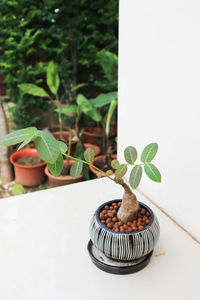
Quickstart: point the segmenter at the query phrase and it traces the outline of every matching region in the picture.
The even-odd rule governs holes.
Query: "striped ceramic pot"
[[[135,232],[125,233],[116,232],[108,228],[102,224],[99,218],[99,214],[103,209],[105,205],[110,205],[114,202],[120,202],[122,199],[117,199],[105,203],[100,206],[96,211],[91,221],[90,226],[90,236],[93,243],[96,247],[100,250],[108,257],[117,260],[124,261],[128,261],[138,259],[150,253],[153,249],[159,238],[160,228],[159,223],[157,218],[151,209],[146,205],[140,202],[139,203],[141,207],[146,209],[150,213],[151,217],[151,222],[142,229]]]

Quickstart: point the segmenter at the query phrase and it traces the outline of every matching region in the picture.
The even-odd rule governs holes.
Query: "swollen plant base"
[[[109,258],[102,252],[97,248],[93,245],[91,239],[88,243],[87,249],[91,259],[94,264],[100,269],[108,273],[117,274],[121,274],[121,275],[125,274],[129,274],[137,272],[141,270],[147,266],[153,253],[153,251],[143,257],[140,258],[132,261],[119,261]]]

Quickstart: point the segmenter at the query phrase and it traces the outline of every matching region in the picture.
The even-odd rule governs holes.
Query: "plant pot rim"
[[[70,175],[62,176],[60,176],[56,177],[52,175],[48,169],[48,166],[46,166],[44,170],[45,174],[49,177],[53,179],[62,180],[64,180],[68,179],[68,180],[72,179],[74,180]],[[79,175],[76,179],[82,178],[84,176],[82,175],[83,174]],[[63,163],[65,164],[63,165],[65,165],[67,161],[65,159]],[[72,160],[70,159],[71,162],[75,162],[75,160]]]
[[[134,232],[135,231],[129,232],[116,232],[108,228],[103,224],[101,222],[99,218],[99,214],[100,212],[106,204],[107,205],[112,204],[114,202],[119,202],[123,200],[121,199],[115,199],[108,201],[102,204],[96,209],[95,213],[95,217],[99,225],[105,229],[107,231],[113,233],[111,234],[128,235],[138,234],[138,232],[141,232],[147,229],[147,227],[150,227],[154,220],[154,214],[150,207],[143,203],[138,201],[139,205],[140,205],[146,209],[147,209],[151,216],[151,220],[150,220],[149,224],[148,224],[142,229],[138,230]]]
[[[39,158],[39,155],[36,149],[34,148],[25,148],[27,149],[22,149],[11,154],[10,159],[10,161],[14,166],[19,167],[25,169],[36,168],[41,167],[46,165],[46,163],[45,161],[39,164],[33,165],[22,165],[15,162],[15,158],[19,157],[20,154],[25,154],[22,156],[26,157],[24,156],[29,156],[33,155],[34,156],[38,156]],[[21,155],[20,157],[22,157]]]
[[[60,137],[60,131],[51,131],[51,133],[55,138],[55,135],[59,135]],[[69,135],[69,131],[66,131],[66,130],[61,133]],[[72,139],[71,144],[76,144],[77,142],[78,141],[73,141]],[[76,136],[76,134],[74,133],[72,133],[72,138]],[[65,141],[65,142],[69,143],[69,140]]]
[[[86,128],[82,128],[81,132],[84,134],[87,134],[89,136],[96,136],[102,138],[104,135],[104,128],[98,127],[84,127]],[[103,132],[101,133],[94,133],[86,130],[92,130],[90,129],[99,130]],[[116,135],[116,132],[112,131],[111,131],[109,135],[110,137],[111,135],[111,137]]]

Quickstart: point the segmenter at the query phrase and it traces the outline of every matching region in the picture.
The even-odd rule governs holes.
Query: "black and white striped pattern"
[[[114,259],[121,260],[132,260],[137,259],[146,255],[152,251],[159,237],[160,229],[158,219],[149,207],[142,203],[139,203],[140,205],[148,210],[151,215],[151,220],[149,224],[144,228],[136,232],[126,233],[118,233],[111,230],[106,227],[100,222],[99,217],[99,213],[105,205],[109,205],[113,202],[118,202],[122,200],[112,200],[100,206],[96,211],[91,221],[90,226],[90,236],[93,244],[107,256]]]

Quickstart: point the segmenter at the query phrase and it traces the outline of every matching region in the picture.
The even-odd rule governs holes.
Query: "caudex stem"
[[[68,159],[72,159],[74,160],[83,162],[83,163],[91,166],[95,169],[102,175],[106,177],[116,183],[121,185],[124,189],[124,193],[122,199],[122,203],[118,211],[117,215],[118,219],[124,223],[130,222],[137,218],[139,207],[138,201],[136,196],[130,188],[124,181],[123,179],[117,180],[108,175],[103,171],[97,167],[93,165],[93,164],[81,159],[79,159],[65,153],[64,154]]]

